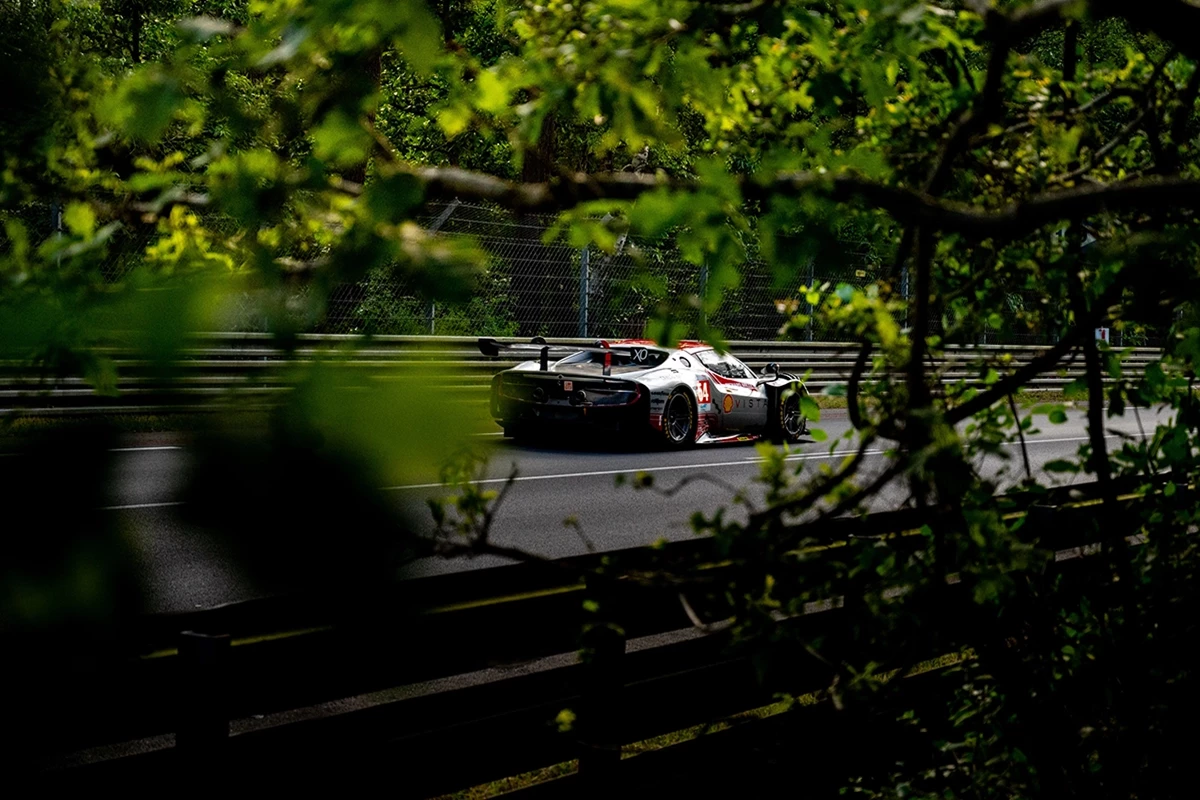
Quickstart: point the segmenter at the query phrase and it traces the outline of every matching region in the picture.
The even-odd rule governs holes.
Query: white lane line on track
[[[593,477],[644,472],[648,473],[745,465],[749,463],[761,463],[764,459],[755,458],[732,461],[650,467],[526,476],[519,476],[510,480],[517,482]],[[858,450],[843,450],[830,453],[799,454],[787,457],[786,461],[824,460],[854,455]],[[1027,445],[1088,441],[1088,436],[1047,439],[1027,439]],[[383,491],[396,491],[440,488],[446,485],[442,483],[419,484],[384,487]],[[472,485],[507,483],[511,478],[495,478],[472,481]],[[883,449],[866,450],[863,455],[882,455],[887,451]],[[1019,447],[1019,441],[1005,445],[1012,447]],[[1122,438],[1115,435],[1106,435],[1106,439]]]
[[[103,507],[99,510],[108,511],[119,511],[149,509],[171,507],[184,505],[184,501],[171,501],[167,502],[161,502],[134,504],[120,505]]]
[[[527,476],[519,476],[511,480],[518,482],[600,476],[646,472],[657,472],[745,465],[746,461],[727,461],[696,464],[670,465],[653,467],[635,468]],[[828,459],[852,454],[857,451],[840,451],[832,454],[806,454],[788,457],[787,461]],[[385,487],[384,491],[394,491],[444,487],[443,482]],[[507,483],[510,478],[497,478],[472,481],[473,484]],[[876,455],[883,454],[885,450],[867,450],[865,455]]]
[[[515,482],[602,476],[643,472],[656,472],[744,465],[753,462],[761,462],[762,458],[745,460],[639,468],[528,476],[517,476]],[[107,511],[120,511],[162,508],[183,505],[180,501],[107,506],[101,509]],[[800,454],[787,457],[787,461],[801,461],[837,458],[855,454],[856,450],[843,450],[832,453]],[[396,491],[441,488],[446,484],[438,483],[428,483],[385,487],[383,491]],[[1048,439],[1028,439],[1026,445],[1087,441],[1089,436]],[[509,478],[496,478],[472,482],[478,484],[506,483]],[[865,455],[881,455],[887,451],[881,449],[866,450]],[[1122,438],[1115,435],[1106,435],[1106,439]],[[1008,443],[1008,446],[1016,447],[1020,443]]]
[[[134,452],[157,451],[161,451],[182,450],[183,446],[141,446],[139,447],[128,447],[110,448],[108,452]]]

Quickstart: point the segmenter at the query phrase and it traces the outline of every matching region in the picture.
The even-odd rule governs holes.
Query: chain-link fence
[[[384,268],[360,283],[338,286],[330,296],[322,331],[338,333],[365,332],[403,334],[640,337],[654,316],[668,314],[682,336],[694,334],[705,312],[699,299],[707,295],[708,268],[687,262],[671,242],[646,242],[627,236],[618,240],[614,253],[568,246],[561,237],[546,243],[544,236],[555,220],[540,216],[512,217],[492,208],[460,202],[429,206],[418,221],[441,237],[470,236],[487,255],[487,262],[469,301],[438,304],[423,296],[413,283]],[[877,278],[879,264],[867,242],[845,242],[843,250],[849,257],[840,263],[819,266],[815,260],[793,274],[781,276],[762,260],[750,259],[739,267],[740,279],[725,290],[706,322],[734,339],[775,339],[787,317],[781,309],[805,310],[804,302],[797,303],[801,287],[826,282],[865,285]],[[820,326],[809,325],[801,336],[818,340],[829,337]]]
[[[706,322],[730,339],[774,340],[791,313],[810,311],[801,287],[848,284],[864,287],[882,277],[885,268],[875,244],[847,231],[825,255],[793,260],[801,265],[782,271],[753,256],[739,266],[737,281],[723,280],[719,299],[707,313],[699,299],[707,296],[709,268],[686,261],[673,241],[651,242],[629,237],[619,239],[614,252],[568,246],[563,236],[546,240],[555,217],[531,215],[515,217],[498,208],[458,202],[426,205],[416,221],[434,236],[467,239],[485,253],[485,263],[464,300],[438,303],[422,292],[419,280],[391,266],[374,270],[360,281],[326,287],[323,303],[309,303],[311,286],[300,282],[290,288],[306,329],[326,333],[408,334],[630,338],[644,335],[651,320],[669,318],[677,336],[693,336]],[[117,229],[100,270],[107,280],[117,280],[140,262],[158,234],[150,227]],[[34,245],[63,228],[60,206],[33,203],[18,212]],[[1052,334],[987,331],[976,343],[1047,344],[1054,340]],[[265,325],[253,298],[247,297],[243,308],[231,316],[230,327],[253,330]],[[844,338],[844,334],[825,327],[818,315],[789,337],[817,341]],[[1007,318],[1020,319],[1023,305],[1032,307],[1045,301],[1034,292],[1014,294]],[[805,243],[781,238],[776,249],[799,248]],[[0,231],[0,249],[11,246]],[[1119,332],[1112,343],[1123,345]],[[906,280],[897,287],[903,294]]]

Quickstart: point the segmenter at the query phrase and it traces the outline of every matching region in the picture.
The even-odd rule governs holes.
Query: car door
[[[711,377],[713,384],[713,402],[721,421],[721,429],[728,431],[744,431],[761,429],[765,423],[767,408],[765,396],[756,385],[756,376],[747,366],[729,354],[718,354],[715,350],[700,351],[697,356]]]

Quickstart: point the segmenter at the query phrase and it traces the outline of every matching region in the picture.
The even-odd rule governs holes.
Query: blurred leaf
[[[806,419],[810,421],[819,421],[820,417],[820,408],[814,399],[807,395],[800,395],[800,408],[801,412]]]
[[[334,110],[328,114],[312,133],[315,154],[337,168],[351,166],[365,161],[371,145],[371,137],[358,120],[341,110]]]

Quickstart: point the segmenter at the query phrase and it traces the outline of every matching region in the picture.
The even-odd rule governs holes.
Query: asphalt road
[[[518,445],[495,436],[479,437],[494,445],[487,479],[498,488],[514,468],[517,476],[494,523],[492,537],[495,542],[553,558],[647,544],[659,539],[678,540],[692,536],[689,520],[694,512],[710,513],[729,504],[735,492],[743,491],[751,503],[761,500],[762,490],[754,481],[761,467],[761,456],[752,444],[709,446],[681,452],[639,452],[587,445]],[[138,554],[140,569],[152,609],[184,610],[243,599],[261,592],[246,579],[226,552],[188,520],[181,497],[193,459],[187,442],[162,440],[152,444],[134,442],[113,452],[115,468],[104,510],[119,517],[120,526]],[[1087,438],[1082,412],[1070,411],[1064,424],[1052,425],[1043,416],[1035,420],[1040,431],[1028,437],[1028,452],[1035,473],[1050,460],[1072,456]],[[806,441],[788,459],[806,473],[841,461],[853,446],[843,439],[830,455],[830,444],[849,429],[843,412],[828,412],[820,425],[829,435],[829,442]],[[430,520],[425,499],[446,493],[433,472],[425,480],[381,489],[386,502],[407,510],[413,520]],[[1019,481],[1023,469],[1018,446],[1009,446],[1010,459],[990,458],[979,464],[982,474],[1000,475],[1003,483]],[[413,574],[433,574],[502,564],[499,559],[482,557],[466,561],[428,560],[413,566]],[[1139,425],[1133,416],[1108,420],[1113,447],[1121,436],[1139,436]],[[886,486],[873,503],[878,510],[897,506],[906,499],[903,485]],[[640,471],[654,475],[654,492],[616,485],[617,475],[632,476]],[[881,450],[870,455],[869,471],[882,469],[887,464]],[[1143,411],[1142,424],[1152,429],[1156,415]],[[563,525],[568,517],[578,521],[578,529]],[[272,497],[263,496],[260,503],[272,504]],[[745,516],[737,506],[732,516]]]

